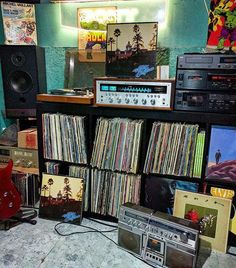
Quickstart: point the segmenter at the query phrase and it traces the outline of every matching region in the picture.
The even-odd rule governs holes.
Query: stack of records
[[[108,169],[114,171],[122,171],[136,174],[138,169],[138,165],[139,155],[141,140],[141,135],[143,123],[143,120],[136,120],[117,118],[108,119],[104,118],[99,118],[97,121],[95,137],[91,161],[91,165],[98,168],[103,169]]]

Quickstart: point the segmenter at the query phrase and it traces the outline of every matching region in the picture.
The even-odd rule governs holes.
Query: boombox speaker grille
[[[131,251],[139,255],[140,255],[140,247],[141,239],[140,235],[136,234],[126,230],[119,228],[118,231],[118,242],[119,246],[129,251]]]

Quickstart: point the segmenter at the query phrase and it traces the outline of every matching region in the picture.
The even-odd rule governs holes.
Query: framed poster
[[[226,252],[228,237],[230,215],[232,200],[229,199],[202,194],[179,190],[176,190],[175,194],[174,209],[173,215],[177,217],[184,218],[192,221],[199,224],[200,230],[200,245],[211,248],[225,253]]]
[[[79,31],[78,34],[79,61],[84,62],[105,62],[106,44],[106,31],[107,23],[116,23],[116,11],[117,11],[116,7],[112,6],[113,7],[80,8],[77,10],[78,26]]]
[[[225,49],[226,50],[232,50],[236,51],[236,0],[230,0],[227,1],[223,0],[211,0],[210,7],[208,23],[208,31],[207,44],[207,48],[211,48],[221,50]]]
[[[39,215],[40,217],[49,219],[54,220],[75,223],[79,224],[82,219],[84,186],[83,179],[65,176],[62,176],[44,173],[42,177],[42,183],[40,200]]]
[[[107,24],[107,40],[106,63],[106,76],[119,77],[141,78],[152,79],[156,78],[157,50],[157,44],[158,22],[146,22],[142,23],[125,23]]]
[[[206,178],[209,182],[209,180],[213,180],[217,181],[224,182],[236,183],[236,127],[224,126],[216,125],[212,125],[211,130],[210,141],[208,153],[208,161],[206,169]]]
[[[5,39],[5,45],[37,45],[36,21],[35,14],[35,9],[34,4],[19,3],[11,2],[1,2],[1,8],[2,12],[3,24]]]

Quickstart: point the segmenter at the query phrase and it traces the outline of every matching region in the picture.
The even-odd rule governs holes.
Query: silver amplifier
[[[184,219],[182,219],[160,212],[152,213],[155,211],[139,206],[127,203],[121,207],[118,224],[118,242],[119,246],[144,260],[148,263],[155,267],[161,267],[178,268],[182,267],[189,268],[195,267],[197,258],[199,241],[199,229],[198,225]]]
[[[159,80],[129,79],[124,79],[104,77],[105,78],[95,78],[94,82],[95,84],[95,104],[98,106],[120,107],[131,108],[146,109],[169,110],[173,110],[174,81],[172,80]]]
[[[38,168],[38,150],[31,149],[27,149],[15,147],[5,146],[0,146],[0,162],[5,163],[6,163],[10,160],[8,159],[12,159],[15,167],[34,168]]]

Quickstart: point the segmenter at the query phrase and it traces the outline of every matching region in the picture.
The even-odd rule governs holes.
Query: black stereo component
[[[36,117],[36,94],[46,92],[46,72],[44,48],[36,46],[14,45],[0,45],[0,53],[2,69],[2,74],[4,94],[6,113],[7,117],[12,118],[19,118]]]
[[[199,239],[199,233],[198,226],[190,221],[159,212],[153,214],[153,210],[140,206],[129,203],[127,203],[121,207],[120,212],[118,226],[118,243],[120,247],[143,259],[148,263],[155,267],[161,267],[178,268],[183,267],[190,268],[195,267],[197,258]]]
[[[211,112],[224,112],[233,114],[236,113],[236,55],[212,54],[185,54],[179,56],[177,61],[176,82],[175,102],[174,107],[175,110],[179,110]]]

